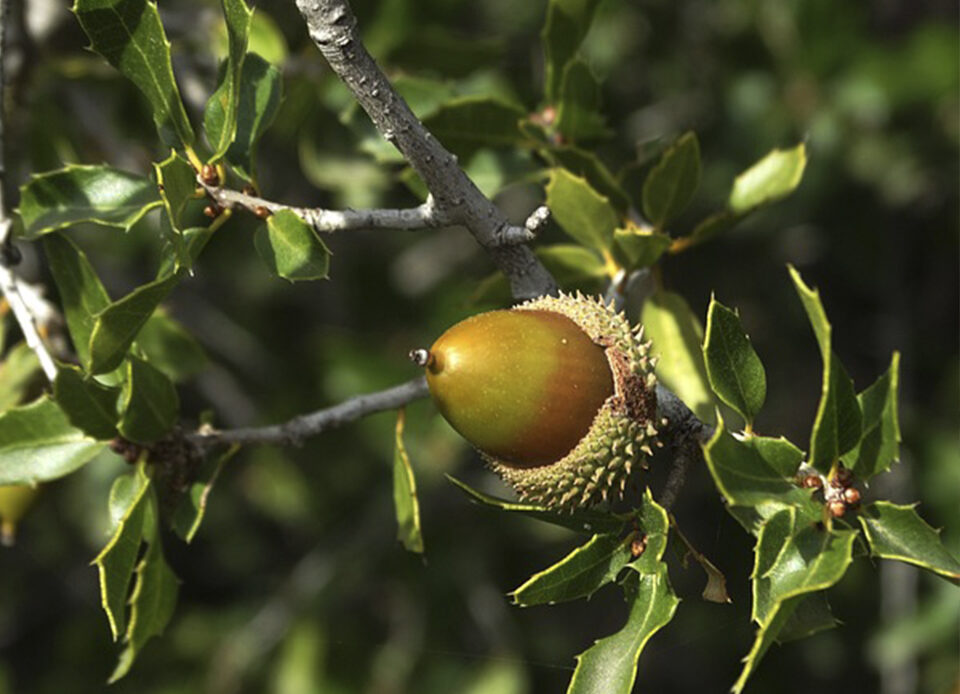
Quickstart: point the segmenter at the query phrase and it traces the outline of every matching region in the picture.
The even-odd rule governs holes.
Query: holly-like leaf
[[[541,246],[536,248],[537,255],[551,274],[555,277],[560,286],[566,288],[606,277],[606,269],[601,259],[593,252],[581,246],[572,244],[557,244],[548,246]]]
[[[601,195],[583,178],[576,176],[561,168],[556,168],[551,171],[549,182],[546,187],[546,203],[551,212],[553,218],[567,234],[585,246],[605,253],[611,246],[614,232],[619,223],[618,215],[607,198]]]
[[[121,434],[131,441],[145,445],[153,443],[164,436],[174,426],[179,410],[179,399],[173,383],[159,370],[143,360],[132,356],[127,360],[126,375],[121,395],[119,407],[122,414],[117,426]]]
[[[699,144],[695,134],[688,131],[663,153],[659,162],[650,172],[644,182],[642,196],[644,214],[657,230],[662,230],[666,224],[678,216],[690,202],[700,183],[701,171]]]
[[[140,89],[150,104],[154,120],[163,141],[169,146],[190,146],[194,140],[194,134],[182,102],[172,69],[169,44],[162,25],[156,3],[145,0],[75,0],[73,11],[91,42],[91,49],[98,53]]]
[[[395,447],[393,471],[393,492],[397,526],[397,538],[408,551],[423,554],[424,546],[415,478],[412,466],[403,441],[403,431],[405,419],[404,410],[399,409],[395,430]]]
[[[243,0],[221,0],[227,35],[228,51],[221,73],[221,79],[217,88],[208,101],[204,113],[204,128],[207,139],[213,151],[210,161],[217,161],[224,155],[234,139],[237,127],[237,115],[242,71],[253,12]]]
[[[614,514],[588,510],[575,511],[571,513],[562,513],[537,505],[512,502],[496,498],[474,489],[463,482],[447,474],[448,480],[463,491],[475,502],[497,509],[526,516],[583,533],[595,534],[619,533],[625,525],[625,519]]]
[[[125,647],[121,654],[117,665],[107,683],[115,683],[128,673],[137,655],[149,639],[162,634],[172,615],[176,605],[179,588],[179,581],[164,558],[159,538],[155,497],[150,494],[142,537],[148,543],[147,550],[136,568],[136,581],[129,600],[130,616],[124,639]]]
[[[838,620],[834,617],[826,596],[826,591],[820,591],[803,596],[797,604],[775,638],[778,643],[784,643],[808,637],[818,632],[833,628],[838,624]]]
[[[201,346],[191,334],[179,323],[165,313],[161,307],[150,317],[137,335],[136,346],[148,361],[173,381],[180,382],[190,378],[203,370],[208,362],[206,354]]]
[[[787,625],[808,594],[825,590],[841,579],[852,560],[852,547],[858,533],[851,530],[829,530],[800,516],[795,508],[786,508],[771,516],[761,529],[756,546],[753,585],[754,600],[752,616],[758,625],[757,635],[740,676],[733,688],[734,693],[741,692],[765,653]]]
[[[91,223],[128,230],[148,212],[161,204],[156,186],[145,177],[103,165],[70,165],[65,168],[32,176],[22,188],[19,211],[23,224],[23,237],[31,239],[53,231],[83,223]]]
[[[90,334],[88,357],[85,363],[86,369],[89,373],[98,374],[113,370],[120,365],[140,330],[154,312],[159,304],[169,293],[179,280],[179,276],[174,274],[138,287],[124,297],[112,303],[96,314]]]
[[[55,399],[73,426],[83,431],[87,435],[99,440],[109,440],[116,436],[118,389],[105,386],[90,378],[85,378],[80,370],[71,366],[61,365],[58,370],[53,390]]]
[[[77,356],[83,364],[89,363],[89,350],[90,336],[96,321],[95,316],[105,309],[110,303],[110,298],[84,253],[69,239],[59,234],[52,234],[45,237],[43,242],[45,253],[51,273],[57,286],[67,325]]]
[[[173,515],[171,523],[172,528],[176,534],[188,543],[192,542],[204,519],[209,497],[223,467],[240,449],[239,445],[235,445],[222,454],[213,456],[204,462],[197,476],[178,503]]]
[[[558,603],[591,596],[604,585],[612,583],[631,558],[629,544],[616,534],[595,535],[585,544],[577,548],[557,563],[533,576],[510,594],[514,603],[523,606]]]
[[[875,475],[885,471],[899,458],[900,431],[898,418],[897,397],[899,377],[899,353],[894,351],[889,369],[874,383],[857,396],[863,415],[863,431],[860,443],[841,458],[846,467],[850,468],[858,479],[866,481]]]
[[[852,381],[831,346],[831,327],[819,297],[819,292],[807,286],[795,268],[789,266],[791,278],[807,313],[819,346],[823,362],[823,376],[821,397],[811,434],[809,463],[821,472],[827,472],[842,455],[858,444],[861,435],[862,415]]]
[[[518,124],[526,114],[517,106],[498,98],[472,95],[453,98],[424,119],[424,126],[447,148],[463,159],[469,158],[479,147],[511,148],[521,145],[527,139]]]
[[[960,584],[960,561],[945,548],[940,539],[939,532],[927,524],[917,513],[914,506],[899,505],[884,501],[877,501],[865,507],[858,518],[866,535],[872,556],[910,563],[940,575],[955,583]]]
[[[636,512],[635,521],[645,548],[642,554],[631,561],[628,567],[639,573],[657,573],[668,542],[669,520],[666,510],[653,499],[651,490],[647,486],[641,506]]]
[[[330,252],[313,228],[290,210],[282,210],[269,216],[266,225],[257,231],[254,238],[256,250],[274,275],[293,281],[324,279],[328,277],[330,260]]]
[[[170,222],[175,232],[182,233],[183,221],[183,213],[187,203],[191,200],[197,187],[196,174],[190,163],[172,150],[170,156],[162,162],[155,162],[153,165],[157,181],[157,186]]]
[[[591,139],[602,137],[608,133],[601,110],[599,84],[587,64],[581,59],[573,59],[564,68],[562,84],[557,112],[556,128],[566,139],[574,141]]]
[[[648,267],[657,262],[662,254],[668,249],[671,243],[670,237],[665,234],[651,229],[635,227],[631,225],[626,228],[617,228],[614,233],[614,254],[624,266],[632,270]]]
[[[707,373],[712,389],[722,401],[737,411],[751,428],[756,415],[762,407],[766,394],[766,378],[763,366],[740,322],[738,314],[718,302],[714,296],[708,310],[706,336],[703,345],[703,354]]]
[[[586,651],[577,657],[577,666],[566,694],[629,694],[633,689],[639,656],[651,636],[672,619],[679,601],[669,583],[666,564],[660,563],[656,572],[636,574],[636,583],[630,603],[630,610],[627,622],[619,632],[598,641]]]
[[[796,448],[784,440],[782,444],[773,439],[766,439],[767,443],[758,446],[753,443],[755,437],[739,440],[726,431],[724,423],[721,417],[713,436],[703,447],[705,460],[718,489],[731,507],[749,507],[757,512],[747,529],[755,532],[758,528],[754,524],[770,518],[786,507],[797,508],[803,517],[813,521],[821,516],[822,506],[811,498],[810,492],[799,487],[784,475],[785,470],[777,466]],[[764,455],[770,456],[776,462],[772,465]],[[734,514],[740,521],[745,517]]]
[[[33,485],[64,476],[76,470],[91,460],[104,448],[103,444],[89,437],[71,424],[67,417],[54,401],[45,396],[30,404],[10,409],[0,414],[0,485]]]
[[[254,181],[254,148],[258,140],[273,121],[279,109],[282,97],[282,79],[279,70],[255,53],[248,53],[243,63],[242,74],[240,82],[236,131],[233,141],[228,150],[227,157],[235,172],[248,181]]]
[[[550,0],[547,7],[546,21],[541,34],[545,55],[545,93],[548,102],[555,103],[559,100],[565,67],[575,55],[591,24],[599,0]]]
[[[775,149],[747,170],[738,176],[734,183],[729,200],[730,209],[736,213],[743,213],[762,205],[780,199],[793,192],[801,182],[806,163],[806,152],[804,143],[787,150]]]
[[[92,563],[97,567],[100,581],[101,603],[107,617],[114,640],[119,639],[126,627],[126,606],[128,589],[141,543],[150,482],[141,463],[134,471],[117,477],[110,491],[109,504],[113,527],[110,540]]]
[[[656,369],[657,375],[664,385],[675,393],[702,421],[713,422],[715,417],[713,400],[710,391],[701,349],[703,334],[702,324],[681,295],[666,291],[660,290],[649,297],[642,309],[641,322],[645,327],[645,335],[653,341],[652,352],[659,360]]]

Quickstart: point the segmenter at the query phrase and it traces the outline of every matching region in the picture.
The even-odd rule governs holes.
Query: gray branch
[[[431,194],[423,204],[416,207],[401,209],[355,209],[333,210],[321,208],[310,208],[291,206],[227,188],[208,185],[198,176],[198,182],[219,206],[229,208],[240,206],[257,214],[264,209],[272,213],[284,210],[292,211],[319,232],[326,233],[358,229],[416,230],[451,226],[457,224],[436,203]],[[541,206],[530,215],[523,227],[512,226],[505,230],[501,243],[507,245],[530,242],[550,217],[546,206]]]
[[[296,417],[282,424],[260,427],[241,428],[225,430],[203,429],[185,436],[189,441],[204,448],[220,445],[246,445],[253,444],[298,445],[308,438],[319,434],[329,429],[341,426],[371,414],[399,408],[428,394],[425,377],[419,377],[400,385],[384,390],[355,397],[333,406]]]
[[[12,222],[8,217],[4,192],[7,181],[3,143],[5,135],[5,105],[3,97],[5,83],[4,60],[5,36],[7,28],[9,7],[8,0],[0,0],[0,292],[7,301],[29,347],[36,355],[44,373],[51,382],[55,379],[57,372],[56,366],[39,333],[37,320],[21,293],[18,284],[18,280],[11,268],[20,260],[19,251],[11,244],[11,234]]]
[[[335,72],[352,92],[384,138],[393,144],[425,183],[437,207],[450,223],[464,226],[487,251],[496,265],[508,277],[515,299],[524,299],[557,292],[556,283],[531,250],[523,245],[510,245],[512,240],[527,237],[529,229],[512,225],[498,208],[477,187],[459,166],[456,157],[443,147],[423,125],[394,89],[358,37],[355,16],[346,0],[296,0],[311,37]]]
[[[660,415],[668,420],[667,429],[674,455],[673,463],[666,482],[659,498],[659,502],[666,510],[670,510],[678,497],[686,479],[686,475],[691,462],[701,455],[701,444],[706,442],[714,433],[715,428],[701,421],[676,395],[662,385],[657,383],[657,398]]]

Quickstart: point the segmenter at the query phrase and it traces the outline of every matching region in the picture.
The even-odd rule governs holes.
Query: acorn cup
[[[440,412],[456,431],[479,450],[490,467],[516,490],[522,500],[568,511],[621,496],[632,470],[645,465],[657,442],[654,360],[649,356],[650,342],[642,342],[642,326],[632,330],[623,313],[617,314],[600,300],[579,295],[538,298],[508,310],[493,311],[473,316],[451,327],[427,350],[415,350],[410,357],[426,369],[427,386]]]
[[[9,548],[15,544],[17,524],[29,509],[39,494],[39,488],[22,485],[0,485],[0,544]]]

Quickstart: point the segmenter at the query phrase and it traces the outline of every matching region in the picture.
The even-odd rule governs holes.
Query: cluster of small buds
[[[643,555],[647,547],[647,534],[639,534],[631,541],[630,549],[632,557],[636,559]]]
[[[109,447],[112,451],[124,458],[127,463],[133,464],[139,459],[144,449],[143,447],[122,437],[117,437],[110,441]]]
[[[837,518],[844,516],[847,510],[858,508],[861,498],[861,493],[854,485],[854,476],[852,470],[839,465],[831,476],[825,477],[815,472],[802,472],[799,479],[800,486],[810,489],[823,489],[824,502],[832,517]]]
[[[220,182],[220,178],[217,170],[215,166],[210,164],[204,164],[201,169],[200,174],[200,178],[206,185],[213,186],[219,186]]]

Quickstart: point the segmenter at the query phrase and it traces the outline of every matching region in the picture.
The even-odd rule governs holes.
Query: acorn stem
[[[427,349],[420,348],[409,351],[409,357],[412,362],[418,366],[422,367],[426,367],[432,364],[434,360],[434,355]]]

